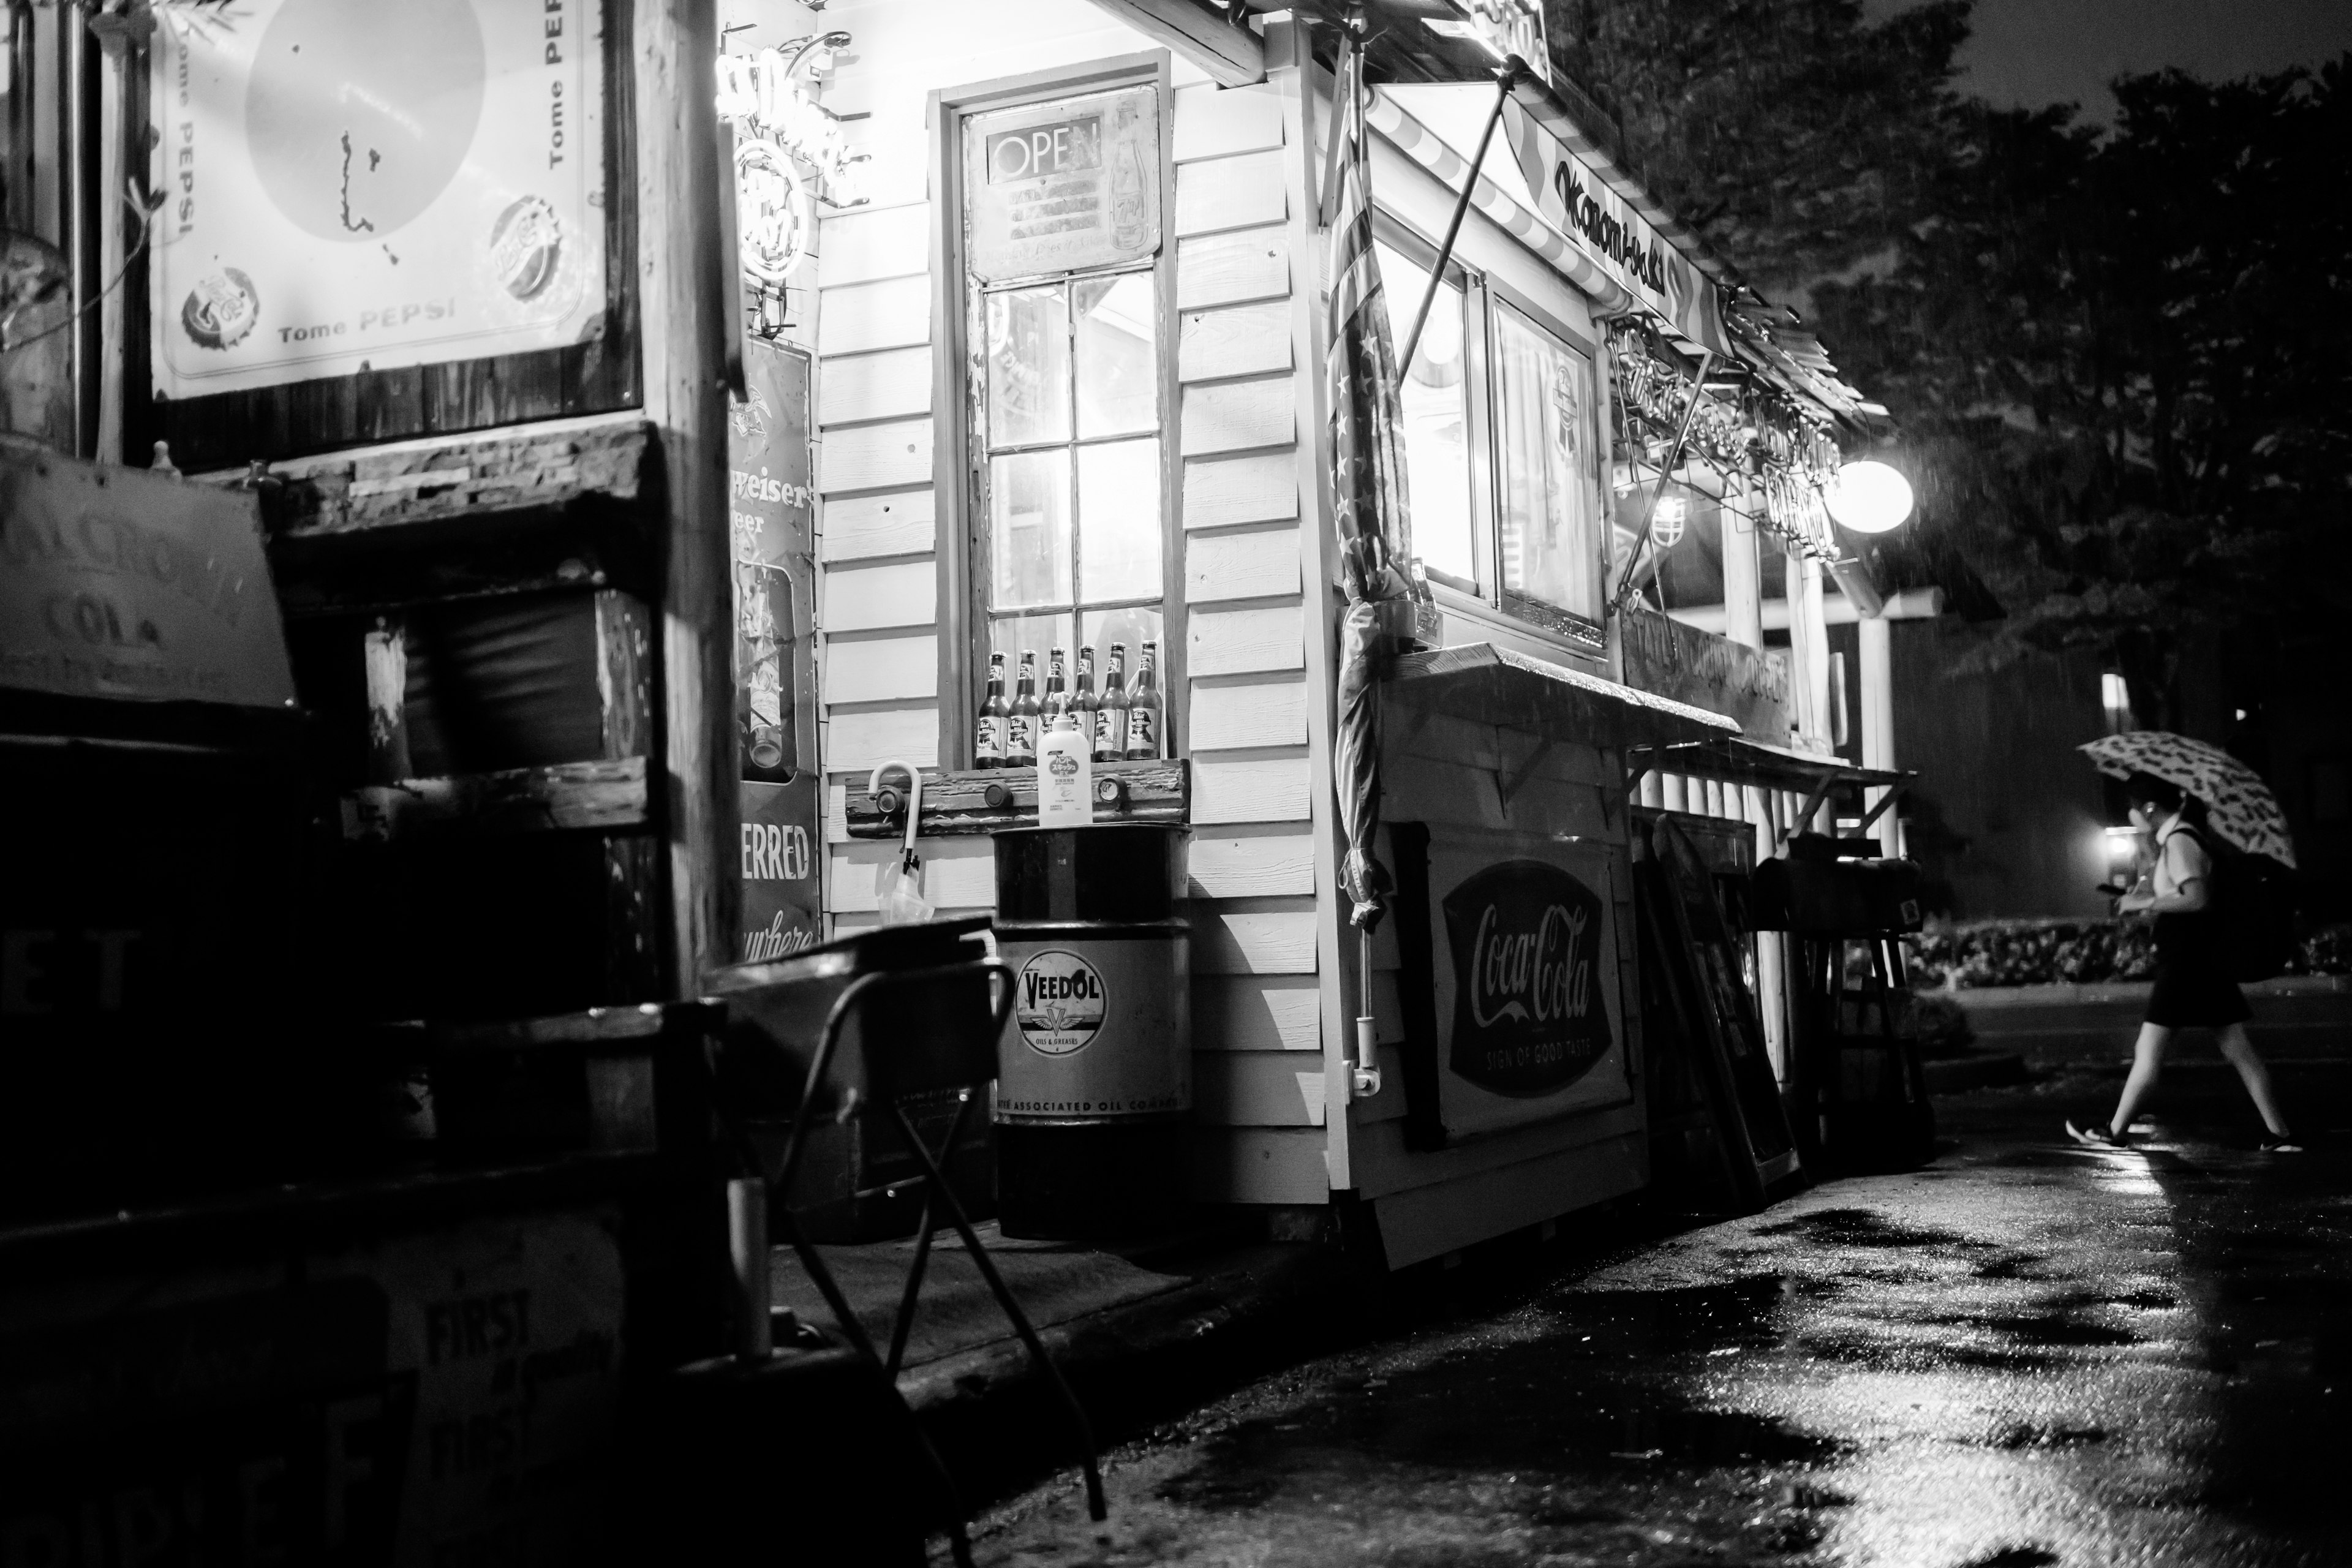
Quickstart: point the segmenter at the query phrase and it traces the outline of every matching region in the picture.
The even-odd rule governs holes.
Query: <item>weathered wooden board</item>
[[[1201,1126],[1192,1130],[1192,1194],[1197,1201],[1265,1205],[1307,1205],[1328,1204],[1330,1198],[1326,1132],[1316,1128],[1229,1128]]]
[[[830,712],[825,724],[824,754],[827,770],[863,775],[887,760],[901,759],[921,768],[938,765],[940,712],[935,702],[886,708],[839,710]]]
[[[937,696],[939,649],[936,635],[923,635],[869,638],[833,637],[826,644],[823,687],[824,701],[830,704],[897,700]]]
[[[932,473],[933,421],[927,416],[916,419],[826,431],[817,447],[818,489],[826,493],[911,486],[927,481]]]
[[[929,557],[917,560],[888,562],[877,564],[840,564],[824,574],[822,625],[827,632],[848,632],[927,626],[936,623],[937,566]]]
[[[1299,515],[1297,459],[1293,449],[1229,458],[1196,459],[1184,464],[1182,505],[1184,526],[1189,530],[1292,519]]]
[[[1307,741],[1307,690],[1303,679],[1223,682],[1193,681],[1190,710],[1192,747],[1197,752],[1301,744]]]
[[[930,279],[926,274],[822,289],[816,351],[823,356],[911,346],[930,342]]]
[[[1004,827],[1036,825],[1038,808],[1035,768],[948,771],[926,773],[919,829],[923,837],[992,833]],[[1122,787],[1119,804],[1097,805],[1097,821],[1186,823],[1190,763],[1180,760],[1092,764],[1096,782],[1115,781]],[[865,780],[853,780],[843,793],[839,809],[844,837],[895,838],[903,835],[903,820],[885,819],[865,791]],[[992,793],[1003,798],[992,804]]]
[[[1300,605],[1295,601],[1273,606],[1212,610],[1196,608],[1190,613],[1187,645],[1187,670],[1194,678],[1304,669],[1303,624]]]
[[[825,426],[930,413],[932,406],[933,379],[932,352],[927,344],[918,347],[828,358],[820,363],[816,379],[817,423]]]
[[[1192,1019],[1195,1050],[1320,1052],[1320,992],[1312,976],[1202,975],[1192,984]]]
[[[1288,1052],[1195,1052],[1193,1069],[1193,1116],[1197,1121],[1227,1126],[1320,1127],[1325,1121],[1325,1075],[1320,1058]]]
[[[1249,908],[1196,900],[1190,906],[1193,973],[1200,974],[1313,973],[1316,970],[1315,912],[1310,899],[1248,900]]]
[[[1172,158],[1177,163],[1283,146],[1282,97],[1275,87],[1267,85],[1227,89],[1205,86],[1182,89],[1175,94],[1174,133],[1171,142]]]
[[[591,495],[629,503],[638,500],[652,426],[639,416],[628,416],[553,422],[498,432],[432,437],[291,460],[271,469],[278,485],[264,491],[264,520],[274,536],[287,539],[405,526],[502,510],[559,508]],[[205,482],[225,483],[243,476],[225,473],[205,477]]]
[[[341,796],[343,837],[353,843],[580,829],[618,830],[647,823],[646,763],[643,755],[364,786]]]
[[[1304,834],[1239,837],[1219,837],[1195,833],[1189,841],[1187,866],[1190,897],[1201,899],[1310,895],[1316,890],[1313,838]]]
[[[1184,312],[1180,319],[1179,377],[1188,383],[1290,371],[1293,367],[1290,307],[1286,300]]]
[[[1185,551],[1185,600],[1192,604],[1218,601],[1297,595],[1301,590],[1299,531],[1295,526],[1190,537]]]
[[[1311,781],[1309,764],[1302,751],[1294,754],[1263,758],[1222,759],[1214,756],[1197,757],[1192,762],[1194,790],[1192,822],[1200,826],[1238,823],[1305,821],[1310,816],[1309,795]]]
[[[1178,169],[1174,232],[1181,237],[1284,222],[1290,215],[1281,152],[1268,151],[1181,165]]]
[[[612,759],[648,754],[654,733],[652,704],[654,662],[651,648],[651,619],[648,605],[633,595],[607,588],[595,595],[598,689],[604,756]]]
[[[1177,241],[1177,290],[1179,309],[1190,310],[1286,297],[1291,289],[1287,226],[1276,225]]]
[[[823,217],[818,243],[820,273],[827,288],[929,273],[930,210],[927,201],[902,205],[862,208]]]
[[[879,557],[932,552],[935,545],[936,497],[929,487],[888,493],[862,495],[825,500],[820,515],[820,557],[829,563]]]

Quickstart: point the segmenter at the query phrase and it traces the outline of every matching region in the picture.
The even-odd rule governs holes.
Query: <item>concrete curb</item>
[[[1990,1087],[2002,1087],[2024,1082],[2027,1077],[2026,1065],[2021,1054],[2004,1052],[1974,1054],[1969,1057],[1925,1061],[1921,1066],[1929,1093],[1938,1095],[1958,1094]]]
[[[1187,1281],[1160,1293],[1080,1315],[1038,1331],[1063,1372],[1076,1382],[1172,1353],[1188,1352],[1261,1325],[1318,1300],[1336,1287],[1348,1269],[1336,1249],[1305,1243],[1258,1248],[1244,1266]],[[898,1382],[903,1395],[918,1414],[981,1405],[1040,1381],[1027,1350],[1008,1330],[1005,1337],[905,1370]]]
[[[2122,1003],[2144,1004],[2153,987],[2150,981],[2118,981],[2088,984],[2063,983],[2018,986],[1940,988],[1920,993],[1950,1000],[1969,1011],[1996,1011],[2002,1008]],[[2352,994],[2352,975],[2290,975],[2242,984],[2241,990],[2248,998],[2315,996]]]

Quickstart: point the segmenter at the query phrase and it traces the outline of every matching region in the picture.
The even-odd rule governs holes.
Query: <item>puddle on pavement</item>
[[[1555,1315],[1555,1331],[1573,1344],[1584,1343],[1579,1336],[1591,1333],[1593,1344],[1605,1343],[1610,1351],[1664,1353],[1709,1351],[1727,1347],[1766,1347],[1779,1342],[1778,1318],[1795,1288],[1781,1273],[1750,1275],[1715,1285],[1643,1290],[1569,1290],[1551,1297],[1545,1306]]]
[[[1968,1247],[1990,1246],[1943,1229],[1899,1225],[1874,1211],[1857,1208],[1832,1208],[1814,1211],[1786,1221],[1755,1227],[1749,1234],[1760,1237],[1792,1236],[1821,1244],[1861,1247]]]
[[[2060,1448],[2104,1443],[2110,1436],[2104,1428],[2090,1425],[2066,1425],[2013,1420],[1998,1423],[1984,1438],[1976,1440],[1979,1446],[2007,1451]]]
[[[2037,1347],[2062,1348],[2110,1347],[2140,1342],[2143,1337],[2130,1331],[2060,1312],[2027,1312],[2011,1314],[1941,1316],[1927,1320],[1937,1325],[2000,1336]]]
[[[1539,1337],[1476,1347],[1418,1366],[1383,1368],[1376,1376],[1326,1386],[1318,1396],[1276,1416],[1240,1423],[1206,1442],[1201,1463],[1159,1489],[1163,1500],[1206,1510],[1233,1513],[1259,1508],[1288,1490],[1312,1490],[1332,1473],[1361,1474],[1366,1460],[1405,1468],[1568,1484],[1764,1466],[1811,1467],[1841,1457],[1849,1446],[1769,1416],[1715,1407],[1689,1383],[1706,1369],[1737,1364],[1707,1359],[1664,1364],[1656,1358],[1779,1342],[1775,1321],[1787,1296],[1780,1276],[1768,1275],[1706,1287],[1645,1291],[1567,1292],[1548,1303],[1553,1319]],[[1612,1522],[1618,1517],[1595,1498],[1561,1498],[1556,1505],[1577,1512],[1549,1523]],[[1598,1506],[1608,1519],[1584,1519]]]

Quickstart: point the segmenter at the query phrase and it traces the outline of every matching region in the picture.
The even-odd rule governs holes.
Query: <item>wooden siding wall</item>
[[[1220,90],[1180,56],[1174,62],[1176,198],[1166,236],[1176,247],[1183,551],[1179,609],[1165,636],[1185,638],[1193,807],[1190,852],[1199,1192],[1211,1200],[1298,1204],[1328,1201],[1310,804],[1290,293],[1290,210],[1280,97],[1271,85]],[[923,767],[961,765],[942,752],[933,447],[934,354],[952,349],[932,321],[926,99],[929,91],[1136,53],[1154,46],[1082,0],[835,0],[824,18],[856,39],[825,99],[875,157],[873,205],[824,218],[813,308],[796,328],[815,349],[823,729],[829,805],[826,906],[836,931],[872,923],[887,844],[847,840],[839,805],[880,762],[896,757]],[[925,896],[943,912],[987,910],[994,903],[992,841],[975,836],[923,840]]]

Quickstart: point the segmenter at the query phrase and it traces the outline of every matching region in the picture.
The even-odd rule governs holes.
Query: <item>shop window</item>
[[[1165,180],[1159,86],[1129,85],[1105,91],[1049,95],[961,118],[962,279],[969,378],[971,660],[962,673],[974,704],[992,654],[1004,654],[1008,677],[1034,652],[1041,694],[1051,648],[1066,649],[1073,677],[1079,647],[1094,647],[1098,668],[1121,644],[1131,686],[1147,641],[1159,645],[1158,680],[1168,689],[1175,653],[1166,637],[1173,493],[1171,249],[1160,215]]]
[[[1414,550],[1434,579],[1556,636],[1596,650],[1601,647],[1603,582],[1600,450],[1593,361],[1475,274],[1455,267],[1442,280],[1402,393]],[[1377,250],[1399,352],[1427,285],[1434,252],[1400,226],[1383,220]]]
[[[1601,613],[1598,502],[1600,479],[1593,415],[1592,362],[1506,304],[1495,310],[1498,392],[1496,413],[1500,447],[1499,567],[1505,608],[1566,631],[1563,616],[1597,623]]]

